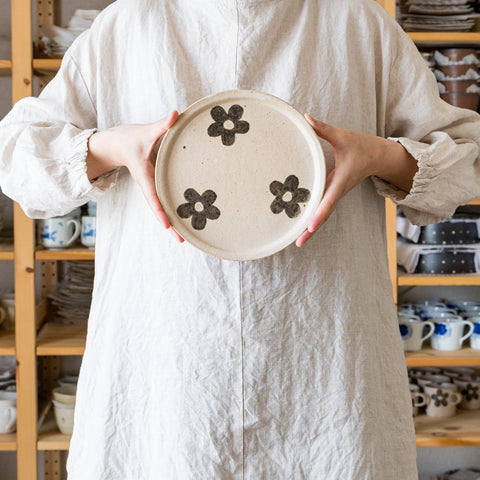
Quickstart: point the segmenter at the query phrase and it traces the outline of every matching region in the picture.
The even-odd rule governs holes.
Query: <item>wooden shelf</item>
[[[480,410],[469,411],[465,410],[457,410],[457,415],[448,418],[430,417],[424,414],[415,417],[416,443],[418,447],[462,446],[480,446]]]
[[[71,436],[63,434],[57,429],[52,428],[52,429],[39,433],[37,444],[37,450],[52,450],[56,451],[69,449]]]
[[[445,275],[412,274],[412,275],[404,273],[398,273],[398,285],[403,286],[476,286],[480,285],[480,274],[467,274],[463,275],[459,274]]]
[[[37,341],[36,354],[40,356],[48,356],[52,355],[59,356],[66,356],[83,355],[85,349],[86,327],[82,327],[73,325],[66,325],[58,323],[48,322],[43,325],[37,337]]]
[[[11,76],[12,64],[11,60],[0,59],[0,76]]]
[[[0,356],[16,356],[15,347],[15,337],[14,332],[6,331],[0,331]]]
[[[447,44],[451,46],[453,44],[461,44],[465,45],[472,44],[476,44],[480,43],[480,32],[407,32],[411,39],[417,44],[427,44],[438,45]]]
[[[69,248],[58,250],[37,249],[35,253],[35,258],[38,260],[73,260],[71,261],[80,260],[94,260],[95,256],[95,251],[84,247],[77,248]]]
[[[0,244],[0,260],[14,260],[14,253],[13,240],[11,244]]]
[[[45,74],[43,73],[50,74],[55,73],[60,67],[62,59],[43,58],[34,58],[33,61],[33,68],[36,73]]]
[[[11,433],[13,434],[0,434],[0,451],[16,451],[17,447],[17,442],[16,433]]]
[[[406,362],[408,367],[419,366],[476,366],[480,365],[480,350],[473,349],[469,347],[465,347],[460,350],[454,351],[440,351],[429,348],[422,348],[421,350],[413,352],[405,352]]]

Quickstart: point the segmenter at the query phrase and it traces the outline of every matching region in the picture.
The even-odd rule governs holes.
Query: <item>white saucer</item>
[[[206,253],[229,260],[253,260],[276,253],[296,240],[306,228],[322,197],[325,181],[325,161],[318,137],[302,115],[287,103],[272,95],[248,90],[233,90],[206,97],[194,103],[183,112],[165,136],[159,149],[156,167],[156,188],[161,203],[175,230],[187,241]]]

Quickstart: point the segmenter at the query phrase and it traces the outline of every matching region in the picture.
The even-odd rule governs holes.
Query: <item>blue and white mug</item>
[[[96,216],[82,216],[81,237],[81,243],[85,246],[92,249],[95,247],[96,235]]]
[[[470,345],[472,349],[480,349],[480,315],[477,314],[474,316],[463,317],[467,320],[473,323],[474,326],[472,334],[470,338]]]
[[[468,321],[457,315],[452,315],[449,317],[433,318],[432,321],[435,325],[434,332],[431,338],[431,345],[434,350],[452,351],[461,349],[464,341],[472,335],[474,328],[472,321]],[[466,334],[463,334],[465,325],[469,328]]]
[[[434,323],[427,321],[422,321],[417,315],[398,315],[400,333],[403,341],[404,351],[417,351],[421,349],[424,341],[430,337],[431,337],[434,331]],[[425,327],[429,330],[424,335]]]
[[[76,219],[68,215],[64,216],[42,219],[38,221],[38,238],[40,244],[49,249],[56,249],[69,247],[71,245],[77,240],[80,235],[80,222]]]

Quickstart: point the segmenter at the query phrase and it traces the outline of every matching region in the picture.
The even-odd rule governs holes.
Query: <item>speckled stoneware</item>
[[[156,186],[160,201],[173,226],[183,238],[201,250],[215,256],[232,260],[249,260],[261,258],[277,252],[296,240],[306,228],[322,197],[325,181],[325,160],[317,135],[301,114],[288,104],[274,96],[249,90],[233,90],[206,97],[193,104],[181,114],[165,136],[159,149],[156,167]]]

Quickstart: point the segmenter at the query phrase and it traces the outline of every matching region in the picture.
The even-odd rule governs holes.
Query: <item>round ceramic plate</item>
[[[229,260],[253,260],[276,253],[296,240],[306,228],[322,197],[325,181],[325,160],[318,138],[303,116],[287,103],[272,95],[248,90],[233,90],[206,97],[194,103],[182,113],[164,137],[158,152],[156,167],[156,188],[161,203],[175,230],[187,241],[206,253]]]

